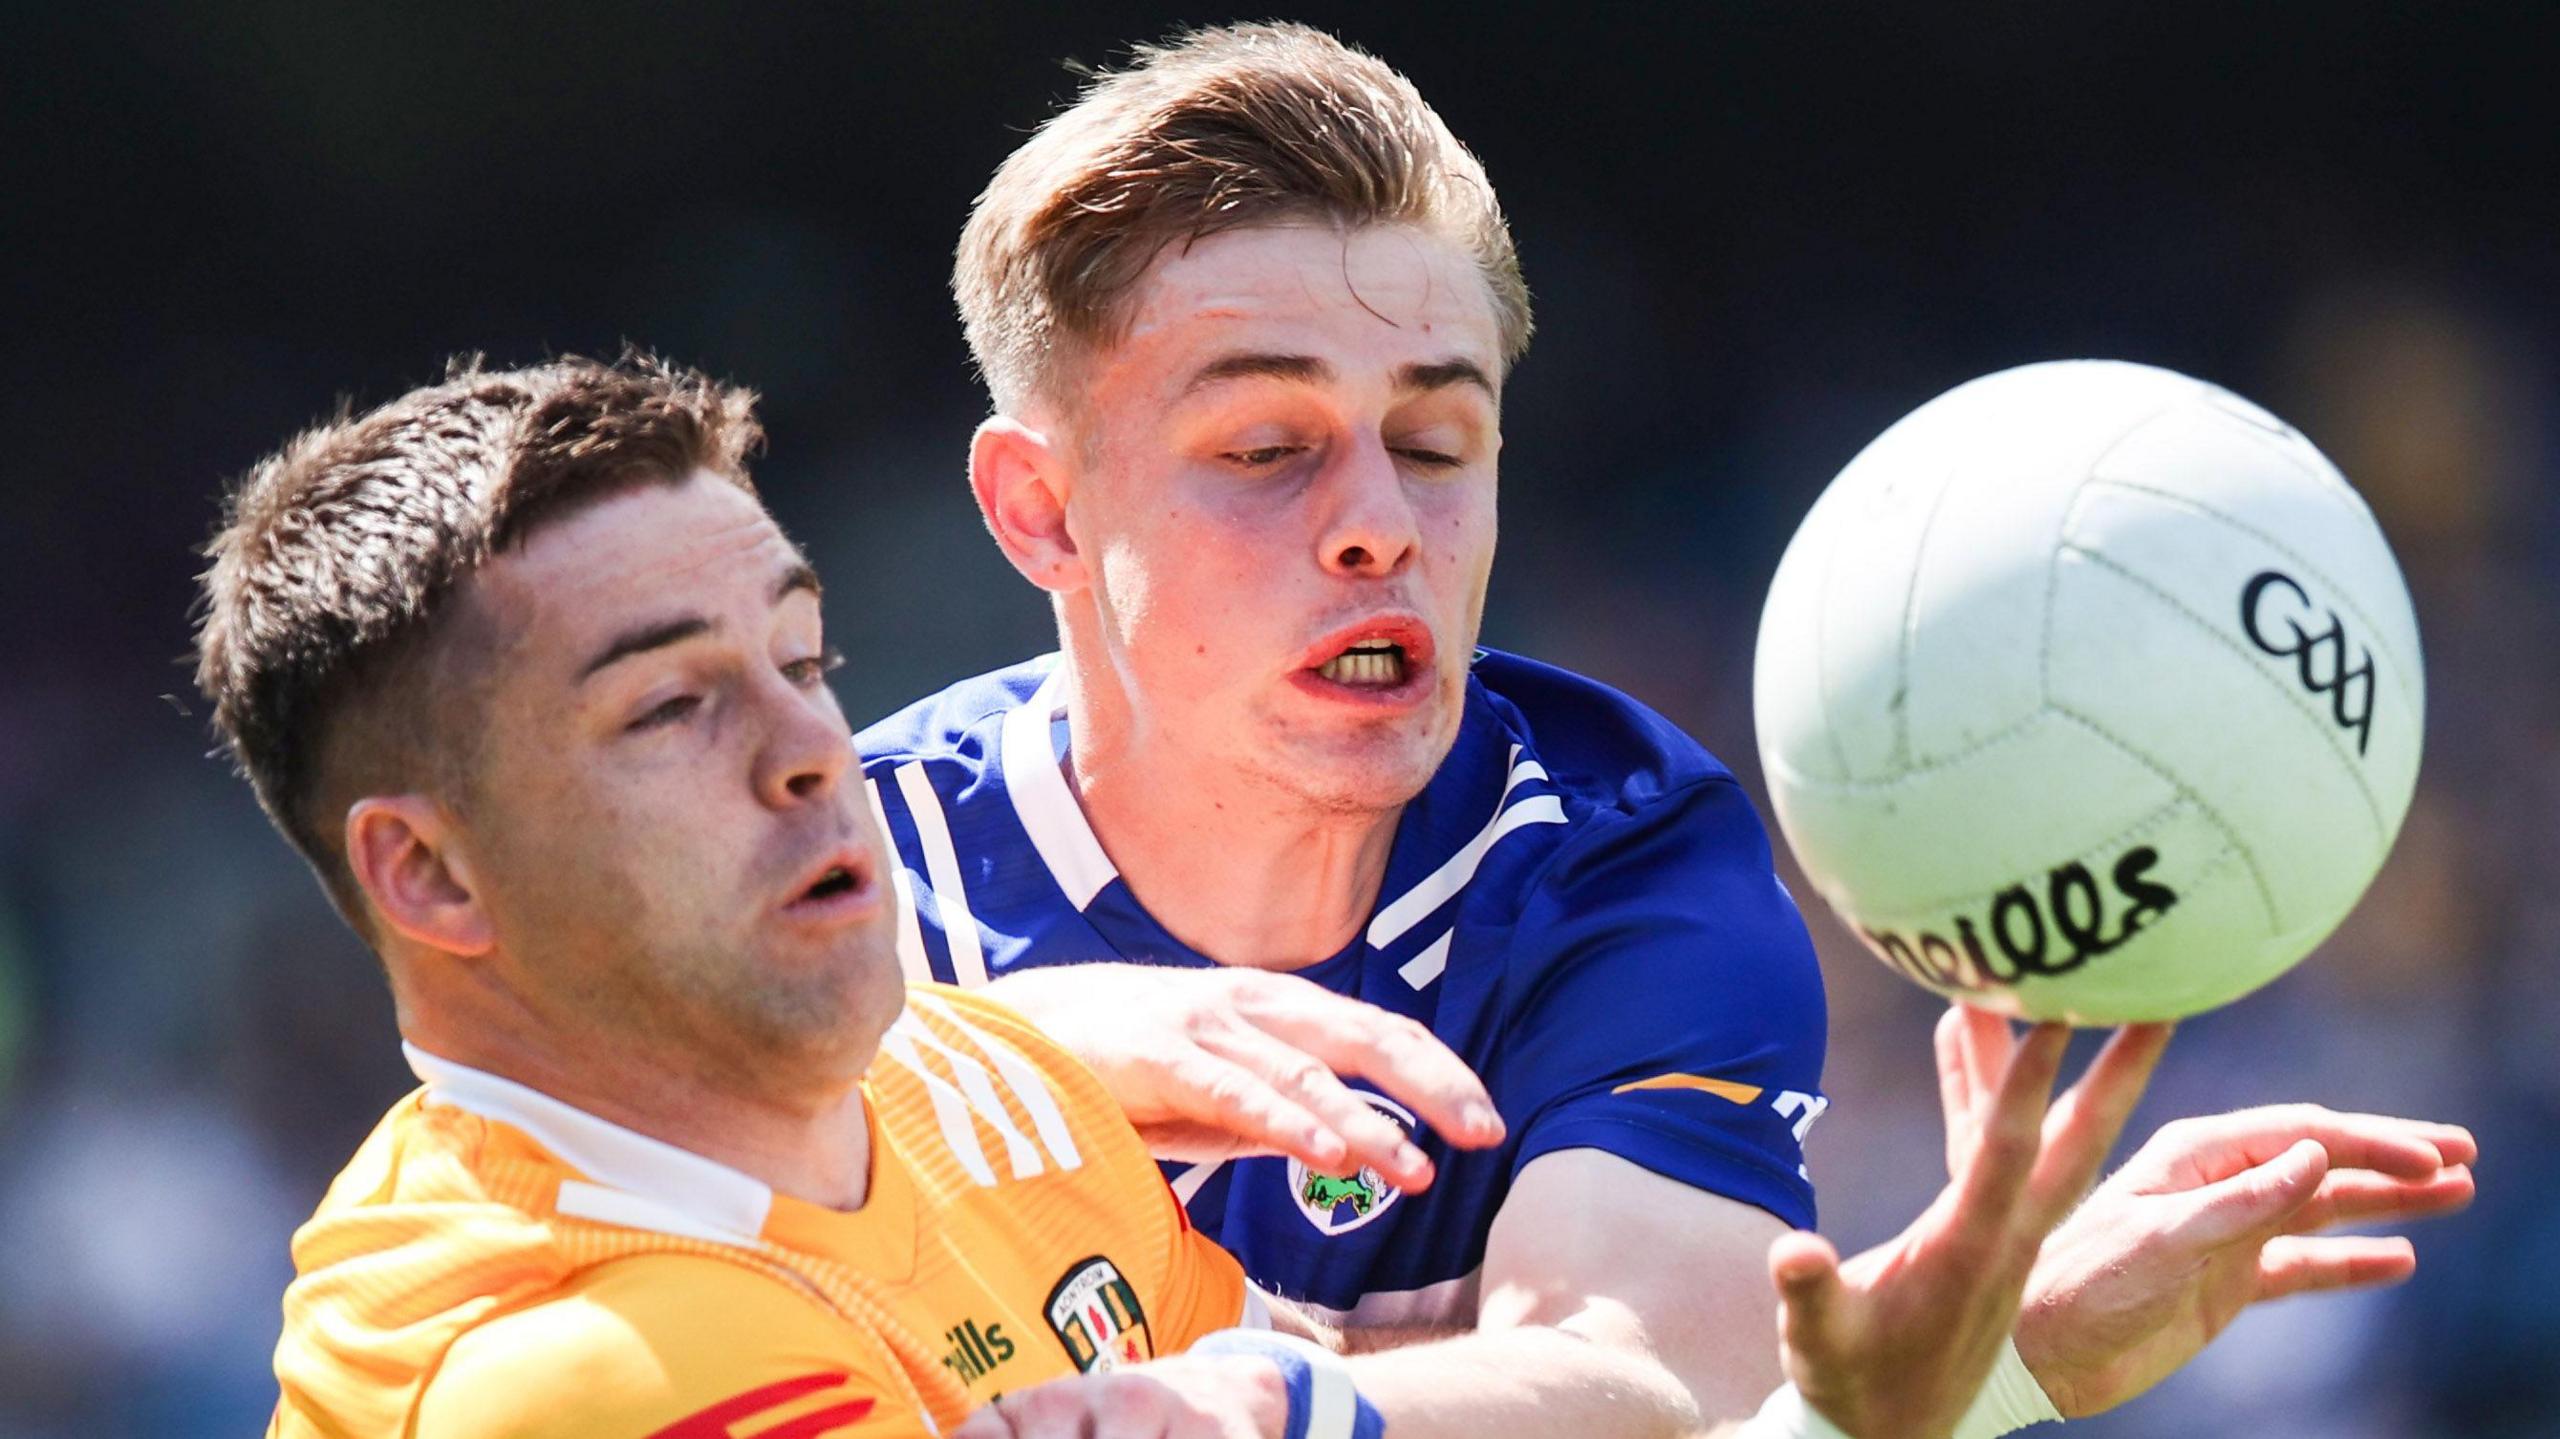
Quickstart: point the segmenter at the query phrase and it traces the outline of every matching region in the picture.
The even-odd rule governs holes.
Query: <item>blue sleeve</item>
[[[1597,1148],[1683,1183],[1765,1209],[1796,1228],[1814,1226],[1814,1196],[1802,1162],[1801,1136],[1826,1104],[1819,1092],[1827,1020],[1819,967],[1801,916],[1773,872],[1766,834],[1739,786],[1722,777],[1690,785],[1631,812],[1604,811],[1558,853],[1521,918],[1511,973],[1526,982],[1510,1006],[1495,1075],[1498,1101],[1521,1134],[1513,1171],[1540,1155],[1571,1148]]]

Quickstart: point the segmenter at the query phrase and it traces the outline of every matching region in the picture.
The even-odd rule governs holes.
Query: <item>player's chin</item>
[[[1282,770],[1273,777],[1318,808],[1347,812],[1373,812],[1396,808],[1414,799],[1427,785],[1447,753],[1448,745],[1435,730],[1402,726],[1377,726],[1347,733],[1295,737],[1297,742],[1281,746]]]
[[[895,913],[885,912],[860,924],[819,931],[784,929],[763,936],[760,968],[767,983],[777,992],[804,995],[812,1028],[821,1028],[862,1011],[885,1008],[893,1014],[903,1003],[903,976],[896,948]]]
[[[733,1016],[775,1062],[808,1072],[855,1078],[870,1061],[881,1036],[905,1008],[905,981],[895,954],[893,929],[876,944],[843,939],[815,950],[803,942],[768,945],[759,955],[756,973],[743,978],[730,995]]]

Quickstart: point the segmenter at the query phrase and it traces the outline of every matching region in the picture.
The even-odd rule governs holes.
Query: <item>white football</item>
[[[1758,633],[1754,696],[1759,748],[1779,823],[1816,889],[1888,965],[1934,991],[2016,1016],[2095,1025],[2183,1017],[2236,999],[2286,972],[2340,923],[2376,874],[2406,814],[2419,763],[2424,700],[2420,643],[2405,583],[2373,516],[2331,463],[2300,434],[2259,407],[2206,382],[2139,364],[2081,360],[2024,366],[1970,382],[1934,399],[1887,430],[1849,463],[1809,512],[1780,563]]]

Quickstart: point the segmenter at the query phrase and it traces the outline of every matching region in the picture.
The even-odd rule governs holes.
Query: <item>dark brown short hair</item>
[[[1130,67],[1097,76],[1074,105],[1052,118],[1006,160],[974,206],[958,248],[952,284],[975,358],[1000,410],[1038,395],[1060,401],[1061,367],[1116,341],[1138,281],[1165,246],[1251,225],[1320,221],[1345,227],[1411,222],[1451,237],[1472,255],[1489,288],[1506,365],[1524,352],[1531,330],[1529,298],[1510,233],[1485,172],[1403,75],[1371,56],[1306,25],[1261,24],[1197,31],[1160,47],[1140,47]]]
[[[517,370],[487,370],[475,359],[454,362],[444,383],[417,390],[361,416],[339,415],[301,434],[249,472],[232,493],[204,575],[196,670],[219,736],[275,824],[313,866],[343,912],[364,929],[362,901],[343,851],[342,814],[361,795],[450,779],[467,736],[451,733],[451,684],[440,684],[435,654],[445,602],[461,579],[544,524],[643,484],[675,484],[706,468],[751,491],[744,461],[762,440],[751,393],[642,354],[607,363],[572,356]]]

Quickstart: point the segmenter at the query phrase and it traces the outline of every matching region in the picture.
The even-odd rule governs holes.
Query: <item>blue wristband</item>
[[[1284,1439],[1383,1439],[1386,1427],[1382,1415],[1359,1393],[1341,1357],[1309,1341],[1263,1330],[1227,1329],[1205,1336],[1185,1352],[1194,1355],[1248,1355],[1272,1362],[1282,1378],[1289,1403]]]

